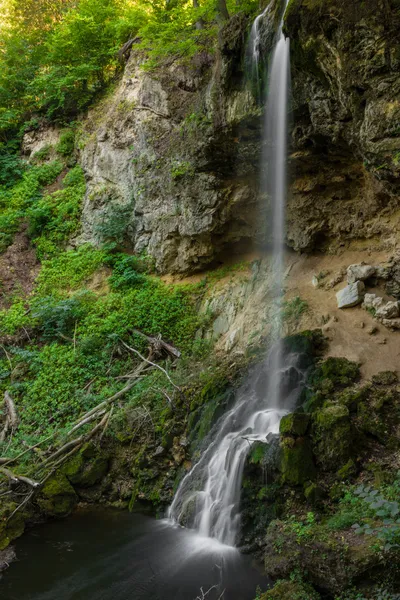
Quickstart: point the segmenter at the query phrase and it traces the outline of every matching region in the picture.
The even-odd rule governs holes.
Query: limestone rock
[[[364,282],[358,281],[354,283],[347,286],[336,294],[338,306],[340,309],[352,307],[362,303],[364,297],[365,287]]]
[[[385,304],[381,305],[376,311],[376,317],[380,319],[380,318],[385,319],[394,319],[400,316],[399,301],[390,301]]]
[[[288,242],[296,249],[339,249],[343,242],[359,239],[368,240],[370,247],[382,248],[396,244],[396,231],[399,225],[398,198],[400,187],[400,162],[394,159],[400,147],[400,103],[396,103],[400,82],[398,49],[400,41],[400,12],[395,4],[386,2],[384,10],[377,10],[374,2],[344,2],[340,0],[329,0],[326,10],[321,9],[322,2],[291,0],[285,16],[285,30],[296,50],[292,52],[293,80],[293,99],[296,118],[292,136],[294,180],[288,205]],[[382,209],[389,218],[393,214],[393,221],[382,217]]]
[[[383,298],[378,296],[374,294],[366,293],[364,297],[363,304],[363,308],[377,310],[384,303]]]
[[[384,326],[390,329],[396,330],[400,330],[400,318],[396,318],[392,319],[382,319],[381,322]],[[387,341],[383,342],[386,343],[386,342]]]
[[[373,266],[361,263],[362,264],[356,264],[350,265],[347,269],[347,281],[350,285],[358,281],[364,281],[370,278],[375,275],[376,271],[375,267]]]

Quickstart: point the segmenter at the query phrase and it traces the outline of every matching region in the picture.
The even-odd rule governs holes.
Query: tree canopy
[[[168,56],[187,61],[203,48],[210,52],[215,45],[219,23],[239,11],[251,12],[258,8],[258,0],[0,0],[1,17],[0,26],[0,132],[4,140],[15,135],[17,130],[34,115],[43,115],[51,119],[69,119],[87,107],[99,92],[112,82],[121,70],[118,51],[130,38],[137,38],[148,57],[148,67],[153,67]]]

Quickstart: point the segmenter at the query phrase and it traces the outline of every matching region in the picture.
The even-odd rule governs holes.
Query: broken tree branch
[[[134,328],[133,333],[138,335],[145,339],[156,349],[160,348],[164,350],[169,354],[177,358],[181,358],[181,353],[178,349],[162,340],[161,335],[156,337],[148,336],[139,330],[135,329]]]
[[[168,373],[165,369],[153,362],[147,359],[142,355],[135,349],[129,346],[122,340],[120,340],[122,344],[123,344],[125,348],[134,353],[142,359],[142,360],[158,369],[163,372],[166,376],[168,380],[174,388],[180,391],[180,388],[177,386],[175,384],[170,377]]]
[[[40,483],[37,482],[27,477],[23,476],[16,475],[11,471],[10,470],[3,467],[1,468],[0,469],[0,473],[3,473],[8,478],[11,483],[16,484],[21,482],[24,483],[34,489],[40,487]]]
[[[4,396],[4,400],[7,411],[12,428],[14,430],[17,428],[18,424],[18,416],[14,401],[8,391],[5,391]]]

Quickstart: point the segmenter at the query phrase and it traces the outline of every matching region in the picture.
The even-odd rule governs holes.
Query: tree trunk
[[[219,13],[223,20],[227,20],[230,18],[226,3],[226,0],[217,0],[217,6]]]

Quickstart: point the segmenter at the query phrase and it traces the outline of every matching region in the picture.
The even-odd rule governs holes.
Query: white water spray
[[[282,416],[294,408],[303,379],[302,373],[296,366],[296,356],[284,352],[282,345],[279,341],[271,351],[266,362],[239,392],[234,407],[218,421],[211,434],[209,445],[198,462],[184,479],[179,487],[169,511],[169,516],[175,523],[182,523],[196,529],[202,538],[211,538],[229,546],[235,545],[240,523],[239,503],[244,464],[250,447],[256,441],[265,441],[279,433],[279,426]],[[272,241],[272,265],[274,294],[277,299],[277,317],[273,332],[278,339],[280,331],[280,307],[284,267],[285,212],[286,198],[287,125],[289,74],[289,41],[282,35],[283,21],[282,17],[270,68],[268,87],[263,159],[267,165],[262,182],[262,191],[268,194],[271,203],[272,215],[270,226],[270,237]],[[250,39],[250,53],[255,73],[259,78],[260,52],[260,20],[267,15],[268,9],[254,21]]]

